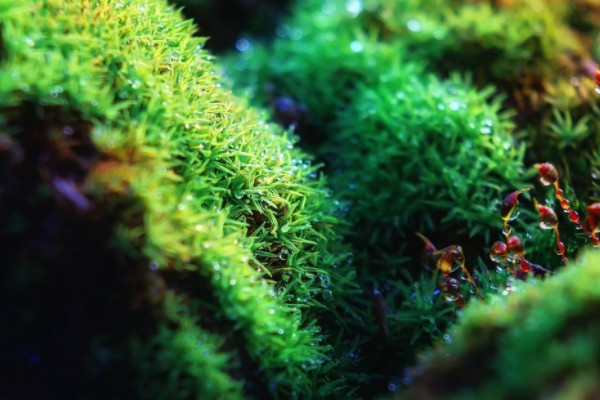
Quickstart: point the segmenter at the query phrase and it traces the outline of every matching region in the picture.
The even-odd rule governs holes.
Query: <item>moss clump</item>
[[[515,397],[536,398],[549,396],[553,398],[596,398],[600,392],[597,379],[600,354],[597,338],[600,327],[600,321],[595,310],[600,302],[600,292],[595,282],[600,278],[600,256],[595,252],[588,252],[577,262],[546,281],[519,285],[516,292],[508,296],[498,296],[489,304],[475,304],[469,307],[456,326],[451,329],[446,343],[439,344],[435,350],[423,358],[422,367],[413,386],[399,398],[463,399],[488,398],[506,399]]]
[[[367,253],[366,262],[371,265],[399,266],[403,259],[402,244],[413,241],[415,230],[433,234],[438,242],[456,242],[459,236],[490,238],[496,223],[494,203],[512,188],[521,184],[523,148],[514,144],[511,135],[514,127],[508,114],[501,112],[501,103],[490,87],[480,91],[473,89],[469,80],[455,74],[445,81],[427,72],[423,64],[411,60],[411,54],[402,40],[385,41],[378,39],[376,30],[368,34],[361,29],[361,20],[368,15],[361,2],[329,2],[324,5],[304,2],[297,11],[296,18],[286,26],[289,36],[266,48],[257,48],[231,62],[230,74],[240,83],[259,90],[256,96],[273,105],[275,116],[281,114],[280,99],[287,96],[308,109],[306,121],[299,121],[298,132],[302,138],[318,132],[321,136],[307,145],[326,161],[334,191],[341,195],[341,209],[348,209],[349,219],[356,225],[351,235],[353,242]],[[266,85],[272,89],[266,94],[259,91]]]
[[[316,170],[288,136],[223,88],[201,39],[192,37],[196,27],[163,1],[0,0],[0,20],[3,55],[0,71],[0,213],[4,218],[0,233],[2,270],[0,324],[0,350],[3,381],[0,396],[25,397],[48,396],[106,398],[125,395],[142,398],[227,398],[256,397],[309,398],[333,396],[346,386],[336,379],[319,386],[314,379],[322,370],[331,369],[331,348],[317,323],[324,320],[336,325],[333,309],[354,291],[344,249],[336,244],[335,219],[323,180],[316,177]]]
[[[380,290],[391,309],[385,320],[390,333],[387,342],[382,336],[381,323],[373,304],[355,308],[363,321],[347,336],[358,337],[361,353],[356,358],[361,371],[368,377],[358,393],[368,398],[386,391],[401,381],[401,369],[414,361],[415,354],[430,345],[456,318],[456,305],[445,302],[439,291],[440,276],[427,272],[420,275],[422,242],[413,235],[417,231],[424,233],[440,248],[458,243],[465,248],[468,269],[475,270],[484,296],[503,286],[506,274],[488,279],[488,271],[479,257],[487,257],[490,243],[501,236],[501,224],[498,212],[501,200],[511,191],[525,186],[528,173],[523,166],[524,146],[517,145],[512,136],[515,130],[511,112],[502,110],[502,99],[491,86],[477,90],[469,75],[455,74],[443,79],[428,70],[426,62],[418,59],[402,39],[383,40],[377,27],[364,29],[365,20],[373,15],[366,2],[323,2],[299,3],[294,18],[280,29],[284,35],[269,46],[254,45],[250,50],[228,60],[228,72],[240,87],[252,91],[258,102],[271,108],[274,119],[296,129],[304,145],[324,161],[330,184],[338,196],[339,207],[353,225],[345,237],[356,250],[358,281],[368,294]],[[532,243],[545,233],[530,224],[526,232],[532,234]],[[469,287],[464,286],[463,296],[470,298]],[[543,244],[551,243],[552,238],[545,236]]]

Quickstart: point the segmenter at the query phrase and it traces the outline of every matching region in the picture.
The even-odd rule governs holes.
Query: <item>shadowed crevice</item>
[[[154,290],[156,285],[146,259],[124,255],[115,236],[117,226],[137,227],[143,224],[142,205],[134,198],[108,191],[98,195],[90,190],[90,174],[104,156],[90,138],[92,125],[73,112],[53,107],[43,107],[30,102],[17,107],[0,110],[7,123],[0,128],[0,217],[0,325],[11,329],[0,329],[0,397],[14,399],[43,398],[116,398],[132,391],[125,355],[131,335],[147,338],[153,334],[159,313],[157,306],[160,294]]]

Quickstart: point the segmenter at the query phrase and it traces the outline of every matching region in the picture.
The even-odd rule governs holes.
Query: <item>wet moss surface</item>
[[[590,239],[570,222],[553,187],[537,183],[536,162],[552,161],[569,204],[585,222],[587,205],[598,200],[598,112],[593,83],[595,47],[600,25],[594,1],[353,1],[244,2],[140,0],[130,1],[0,0],[0,327],[0,368],[0,397],[10,399],[41,397],[210,399],[467,398],[552,398],[585,398],[597,395],[597,318],[593,317],[597,254],[580,256]],[[488,254],[493,241],[510,241],[499,210],[507,194],[525,188],[505,225],[523,241],[493,263]],[[569,265],[555,254],[555,229],[541,230],[534,199],[554,209]],[[234,52],[216,60],[204,47],[213,31],[208,47]]]

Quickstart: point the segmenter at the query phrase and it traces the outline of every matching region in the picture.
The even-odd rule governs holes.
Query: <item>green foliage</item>
[[[277,29],[278,40],[268,46],[250,43],[226,62],[229,75],[292,131],[319,162],[315,163],[294,145],[297,139],[228,91],[194,26],[163,0],[30,0],[19,2],[0,0],[0,244],[0,304],[0,347],[1,397],[78,396],[89,398],[371,398],[412,380],[400,372],[435,341],[446,340],[457,354],[425,371],[449,385],[448,395],[461,388],[459,366],[471,368],[483,395],[509,396],[515,387],[529,395],[571,369],[584,385],[572,390],[598,390],[582,367],[597,354],[587,335],[597,327],[579,323],[590,317],[584,295],[594,301],[595,256],[546,281],[517,285],[517,293],[502,297],[513,283],[508,271],[490,271],[484,261],[492,241],[502,238],[498,207],[506,194],[533,184],[535,171],[524,169],[523,158],[562,163],[561,183],[577,211],[596,193],[588,184],[598,160],[595,109],[589,103],[592,86],[584,77],[578,90],[571,87],[570,77],[590,52],[574,38],[574,31],[590,36],[596,30],[593,15],[581,19],[566,2],[485,1],[305,1],[298,4],[294,18]],[[483,301],[477,301],[472,286],[463,281],[459,289],[467,310],[443,297],[440,271],[419,272],[423,245],[414,235],[417,230],[431,237],[436,246],[462,245]],[[510,225],[524,240],[527,259],[552,269],[558,265],[552,232],[539,230],[531,196],[553,206],[552,192],[538,188],[522,196],[521,216]],[[560,216],[561,230],[572,260],[585,240]],[[561,328],[573,324],[576,343],[561,356]],[[524,358],[535,379],[524,381],[513,360]],[[562,68],[561,56],[575,52],[578,65]],[[464,313],[449,337],[443,333]],[[437,390],[418,383],[413,390]],[[593,2],[581,0],[577,7],[591,7]],[[488,382],[488,370],[499,382]],[[518,117],[507,105],[517,105]]]
[[[4,255],[3,304],[11,304],[10,313],[0,314],[1,326],[14,326],[14,333],[3,331],[3,348],[20,347],[14,371],[20,379],[31,373],[27,353],[42,359],[46,368],[61,371],[62,361],[35,344],[48,328],[44,319],[31,323],[19,320],[23,305],[33,303],[31,315],[44,315],[45,306],[36,298],[41,289],[67,293],[68,303],[86,305],[82,314],[67,312],[70,323],[88,327],[72,334],[78,346],[70,362],[77,374],[59,372],[54,383],[27,388],[71,397],[69,380],[98,384],[104,398],[126,393],[145,398],[215,398],[248,395],[288,398],[333,397],[345,384],[333,380],[322,391],[314,379],[333,353],[318,325],[321,320],[336,326],[335,308],[356,291],[347,262],[347,250],[336,240],[334,207],[324,183],[306,156],[294,147],[293,139],[223,88],[201,39],[192,37],[196,27],[162,1],[79,1],[47,0],[18,2],[0,1],[3,57],[0,72],[1,214],[10,216],[0,236],[13,250]],[[100,316],[103,293],[111,293],[113,281],[121,293]],[[132,322],[114,330],[112,319]],[[87,358],[93,361],[94,370],[80,368]],[[130,380],[120,373],[122,367],[134,372]],[[56,300],[58,311],[71,307]],[[145,324],[135,324],[133,317],[139,314]],[[20,331],[28,332],[27,339],[17,336]],[[106,332],[93,327],[105,323]],[[236,370],[239,360],[249,363]]]
[[[442,70],[467,69],[475,72],[476,76],[484,81],[512,81],[520,79],[526,74],[536,80],[551,75],[558,55],[567,51],[577,52],[580,46],[574,34],[565,23],[560,23],[571,7],[564,2],[542,1],[534,3],[526,1],[445,1],[372,2],[372,8],[367,1],[366,9],[373,9],[383,27],[383,31],[393,40],[401,40],[417,54]]]
[[[422,360],[423,372],[419,373],[414,386],[400,398],[461,398],[495,398],[499,399],[514,398],[516,393],[525,398],[537,398],[547,396],[554,398],[585,398],[597,396],[600,391],[597,380],[600,351],[597,340],[600,324],[595,310],[600,302],[600,292],[596,284],[600,273],[599,267],[600,258],[597,252],[587,252],[580,260],[546,281],[518,285],[516,291],[508,296],[496,295],[490,304],[473,304],[467,309],[457,325],[450,329],[448,343],[440,343],[433,352],[429,352]]]
[[[227,71],[240,90],[249,90],[258,103],[271,108],[275,119],[280,119],[289,103],[307,107],[306,117],[292,122],[304,145],[325,162],[330,185],[339,197],[339,207],[353,226],[345,236],[357,250],[358,279],[364,289],[381,289],[392,311],[385,319],[391,333],[390,343],[382,343],[377,313],[359,313],[365,324],[357,328],[361,353],[359,365],[374,378],[361,393],[368,397],[394,386],[401,368],[414,361],[415,353],[429,346],[456,320],[456,307],[433,295],[440,283],[440,276],[415,274],[423,244],[413,237],[416,230],[427,234],[439,248],[455,243],[464,246],[468,268],[473,270],[483,297],[489,299],[513,284],[508,272],[490,271],[484,264],[492,241],[503,239],[499,207],[506,194],[535,184],[536,171],[524,169],[524,158],[561,163],[561,184],[575,209],[582,212],[588,199],[591,158],[563,155],[563,150],[576,148],[589,155],[595,150],[593,134],[588,131],[594,120],[589,113],[589,93],[593,87],[592,81],[579,74],[581,88],[565,88],[589,51],[578,39],[569,21],[574,9],[563,2],[465,2],[441,1],[356,1],[300,2],[291,21],[279,28],[279,39],[269,46],[256,45],[227,61]],[[523,239],[527,260],[553,270],[560,265],[552,232],[540,230],[532,197],[557,209],[552,192],[540,187],[523,197],[518,219],[512,223],[514,233]],[[586,238],[558,211],[562,237],[570,258],[574,259]],[[565,54],[575,54],[573,65],[563,66]],[[466,283],[461,289],[466,302],[473,297]],[[497,95],[490,83],[496,84],[505,95]],[[519,115],[510,110],[509,105],[517,106]],[[403,274],[408,267],[414,269],[408,277]],[[592,143],[582,151],[581,143]],[[573,165],[574,174],[565,165]]]
[[[412,61],[410,52],[402,39],[385,41],[378,37],[376,28],[366,31],[359,29],[361,24],[372,12],[368,5],[357,2],[330,2],[318,6],[308,2],[299,8],[296,18],[285,28],[289,35],[267,48],[257,48],[231,61],[229,72],[242,84],[258,89],[270,83],[278,96],[290,96],[307,107],[310,124],[305,130],[315,129],[323,133],[320,143],[313,150],[326,160],[333,190],[340,195],[341,207],[348,210],[348,217],[355,227],[350,234],[354,243],[369,254],[360,253],[367,264],[385,266],[400,265],[403,259],[400,245],[413,237],[415,231],[434,232],[446,241],[458,236],[471,237],[479,235],[487,241],[496,222],[492,201],[501,199],[512,188],[521,186],[523,148],[514,144],[510,136],[514,127],[508,114],[501,111],[501,99],[493,96],[494,90],[489,88],[479,91],[472,89],[470,81],[455,75],[444,81],[426,72],[421,63]],[[267,100],[259,90],[257,97]],[[305,134],[300,125],[299,135]]]

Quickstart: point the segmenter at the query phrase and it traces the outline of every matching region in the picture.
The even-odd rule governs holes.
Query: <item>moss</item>
[[[358,312],[365,324],[356,328],[360,344],[359,368],[372,378],[363,384],[359,393],[368,398],[402,385],[401,369],[413,362],[415,354],[443,337],[443,332],[457,320],[456,306],[443,301],[439,289],[439,277],[420,273],[422,244],[414,235],[415,230],[425,233],[440,248],[456,243],[464,246],[468,268],[472,270],[486,299],[511,284],[506,271],[497,273],[487,263],[490,243],[503,238],[499,210],[501,199],[518,188],[536,187],[523,197],[518,220],[512,223],[514,232],[524,240],[528,260],[553,270],[561,261],[554,251],[553,233],[540,230],[532,199],[552,199],[555,195],[535,183],[536,172],[523,160],[559,160],[578,169],[574,175],[587,182],[590,164],[560,151],[588,140],[584,127],[592,118],[568,120],[565,113],[550,112],[550,97],[544,97],[550,81],[570,79],[572,70],[560,68],[560,57],[567,53],[586,54],[564,19],[572,10],[543,2],[541,13],[530,13],[532,5],[515,1],[512,7],[486,2],[374,2],[299,2],[293,18],[279,28],[280,38],[268,45],[257,44],[226,61],[227,71],[241,91],[249,91],[257,103],[271,109],[273,119],[295,130],[304,146],[322,160],[342,212],[352,225],[345,237],[356,249],[358,280],[366,292],[381,291],[391,310],[385,319],[390,339],[383,341],[381,323],[373,310]],[[559,217],[569,257],[574,258],[585,241],[567,220]],[[584,204],[573,200],[589,189],[589,184],[573,183],[568,169],[561,167],[561,183],[578,211]],[[541,102],[535,107],[521,105],[515,99],[525,91]],[[560,97],[572,102],[572,109],[588,110],[587,100],[576,100],[574,92]],[[559,140],[542,140],[550,130]],[[465,299],[473,298],[468,287],[462,289]],[[592,82],[584,79],[585,91],[592,90]],[[549,113],[555,120],[554,126],[546,124]]]
[[[497,296],[491,304],[476,304],[468,308],[458,324],[450,330],[448,343],[441,343],[423,358],[422,366],[414,385],[399,398],[513,398],[517,395],[524,398],[535,398],[547,396],[554,398],[584,398],[597,396],[600,389],[596,382],[598,359],[600,352],[596,339],[600,325],[595,310],[600,297],[597,287],[594,283],[598,277],[600,259],[597,252],[587,252],[579,261],[546,281],[519,285],[517,291],[508,296]]]
[[[318,321],[336,325],[336,310],[355,289],[347,262],[347,250],[336,241],[334,206],[310,159],[294,147],[293,139],[223,88],[201,38],[192,37],[196,27],[163,1],[31,1],[22,2],[0,1],[5,58],[0,75],[1,167],[0,208],[11,220],[2,229],[4,279],[2,326],[11,326],[11,332],[3,331],[2,349],[19,349],[2,357],[3,368],[11,369],[11,379],[1,395],[55,394],[68,397],[82,388],[92,397],[110,398],[125,393],[144,398],[202,398],[255,396],[302,398],[335,396],[346,384],[337,381],[321,389],[313,380],[334,356]],[[65,314],[64,323],[34,317],[52,313]],[[70,358],[55,357],[55,350],[69,347]],[[45,305],[42,295],[57,298]],[[24,384],[33,376],[39,385]]]
[[[323,6],[307,2],[299,6],[295,19],[285,26],[289,35],[267,48],[257,48],[231,61],[230,73],[238,83],[257,89],[256,97],[274,106],[277,116],[277,99],[286,96],[307,107],[307,123],[298,127],[301,138],[313,129],[323,133],[319,142],[307,146],[326,161],[332,187],[341,197],[341,209],[348,209],[348,217],[356,227],[351,233],[353,243],[367,251],[367,264],[384,266],[401,265],[403,258],[402,244],[416,245],[414,231],[425,231],[439,241],[456,241],[458,237],[481,237],[489,241],[496,221],[493,204],[512,188],[523,185],[523,148],[514,144],[510,136],[514,129],[509,115],[501,112],[501,100],[492,88],[473,89],[469,79],[458,75],[442,80],[427,72],[423,63],[416,62],[402,40],[384,41],[378,39],[376,30],[369,33],[361,30],[360,22],[372,12],[358,1],[354,10],[350,3],[330,2]],[[262,93],[260,88],[271,84],[270,92]]]

